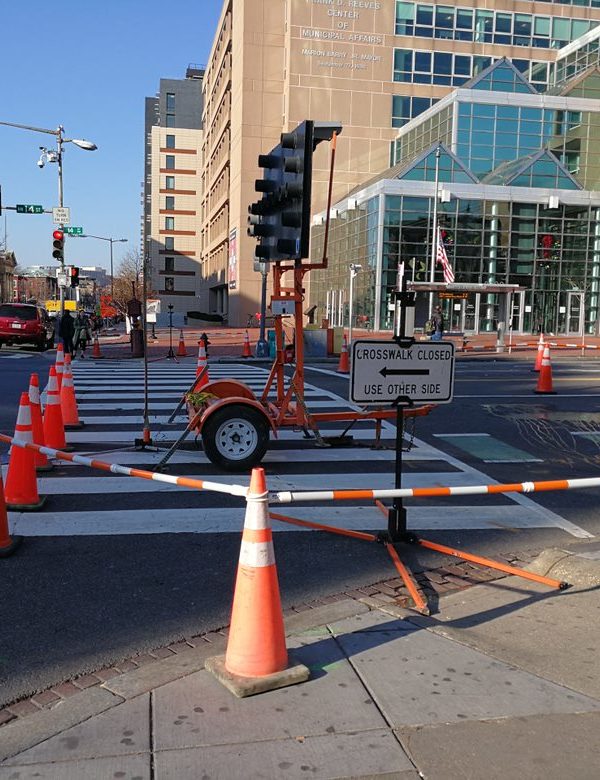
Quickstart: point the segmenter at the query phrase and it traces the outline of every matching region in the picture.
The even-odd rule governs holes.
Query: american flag
[[[449,262],[441,234],[441,230],[438,225],[437,234],[437,245],[436,262],[442,265],[444,280],[447,283],[453,283],[455,279],[454,273],[452,267]]]

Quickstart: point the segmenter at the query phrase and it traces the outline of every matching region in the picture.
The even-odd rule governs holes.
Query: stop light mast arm
[[[310,264],[306,266],[309,269],[326,269],[328,265],[327,253],[330,223],[332,195],[335,160],[337,134],[334,130],[331,140],[330,171],[329,175],[327,205],[322,259],[320,263]]]

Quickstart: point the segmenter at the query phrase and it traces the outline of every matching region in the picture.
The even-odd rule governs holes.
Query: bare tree
[[[113,281],[114,299],[114,303],[117,309],[123,313],[126,313],[127,307],[127,302],[134,297],[141,298],[141,290],[143,275],[143,259],[139,250],[134,248],[129,250],[123,257],[118,267]],[[110,294],[110,287],[108,291]]]

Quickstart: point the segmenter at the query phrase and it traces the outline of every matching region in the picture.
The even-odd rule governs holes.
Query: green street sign
[[[42,205],[16,204],[16,213],[33,214],[41,214],[45,212]]]
[[[63,232],[68,235],[83,235],[83,227],[66,226],[63,228]]]

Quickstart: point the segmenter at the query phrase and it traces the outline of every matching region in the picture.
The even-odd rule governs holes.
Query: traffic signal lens
[[[56,229],[53,233],[53,237],[55,241],[60,241],[64,240],[64,235],[63,231],[57,230]]]

